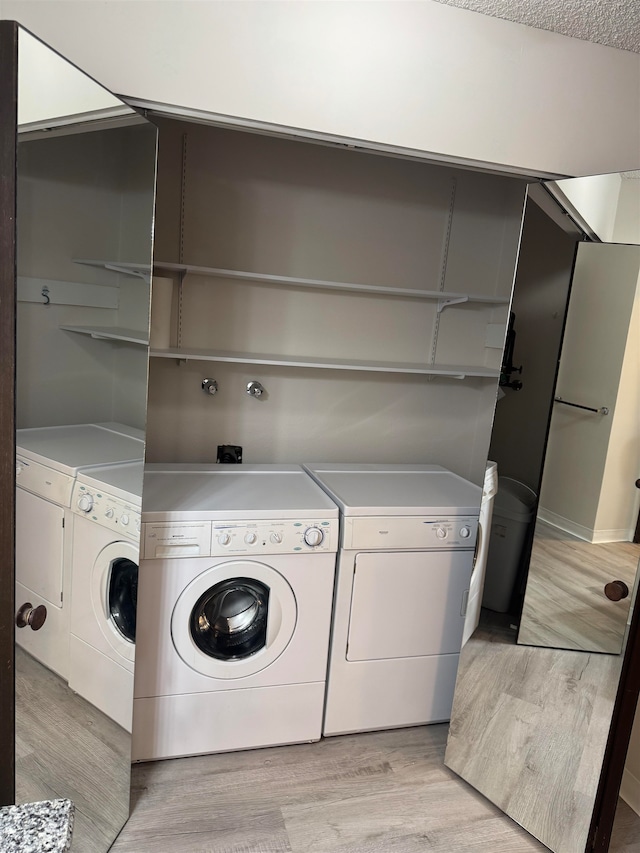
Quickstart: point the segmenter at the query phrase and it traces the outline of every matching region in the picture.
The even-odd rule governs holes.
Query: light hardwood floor
[[[317,743],[135,765],[132,769],[132,815],[112,849],[113,853],[342,853],[537,853],[547,849],[443,765],[448,726],[438,725],[332,738]],[[108,829],[123,816],[117,793],[129,774],[116,774],[109,758],[112,727],[123,736],[119,756],[127,763],[128,736],[73,693],[60,680],[18,649],[17,705],[18,733],[17,741],[19,802],[70,795],[77,807],[72,853],[105,853]],[[611,853],[637,853],[640,848],[640,818],[621,803]],[[76,751],[76,745],[91,748],[81,760]],[[65,772],[71,774],[71,785],[64,786]],[[79,764],[81,773],[74,781],[72,772]]]
[[[133,768],[133,813],[113,848],[113,853],[312,853],[422,853],[524,853],[546,849],[442,765],[448,726],[438,725],[330,738],[317,743],[142,764]]]
[[[105,853],[127,817],[130,781],[130,736],[120,727],[68,688],[65,682],[18,647],[16,651],[16,802],[21,803],[57,798],[70,798],[76,807],[72,850],[78,853]]]
[[[329,738],[318,743],[143,764],[133,767],[133,809],[131,818],[112,849],[112,853],[460,853],[538,853],[548,850],[442,764],[448,726],[439,725]],[[640,818],[621,800],[610,853],[637,853],[640,848]]]
[[[610,601],[604,594],[604,585],[615,578],[624,581],[632,592],[640,554],[640,545],[626,542],[591,544],[543,522],[537,521],[518,642],[522,644],[617,654],[621,652],[632,595],[618,602]]]

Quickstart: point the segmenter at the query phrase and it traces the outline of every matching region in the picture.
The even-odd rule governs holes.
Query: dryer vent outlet
[[[217,448],[217,462],[227,464],[240,464],[242,461],[242,453],[243,449],[242,446],[226,445],[219,445]]]

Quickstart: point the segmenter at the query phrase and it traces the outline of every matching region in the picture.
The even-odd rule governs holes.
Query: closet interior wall
[[[155,263],[169,262],[289,277],[497,297],[501,305],[471,301],[438,309],[438,300],[319,289],[198,275],[174,276],[171,348],[260,353],[393,363],[471,365],[494,369],[494,376],[459,379],[395,372],[310,368],[168,358],[152,348],[146,455],[149,461],[215,462],[218,444],[242,445],[245,462],[360,461],[439,463],[479,484],[483,479],[526,189],[522,180],[195,124],[160,119]],[[259,400],[245,394],[250,380],[259,380],[267,391]],[[215,397],[202,393],[202,379],[214,378],[220,387]],[[156,276],[171,275],[156,266]]]
[[[154,167],[148,140],[147,125],[20,140],[18,152],[18,228],[17,428],[118,420],[143,429],[145,422],[146,385],[148,364],[147,346],[102,340],[60,328],[64,326],[124,326],[148,335],[149,285],[141,278],[74,263],[74,259],[148,262],[148,258],[133,257],[137,248],[149,244],[149,186]],[[58,303],[56,286],[52,283],[50,300],[24,301],[23,279],[34,279],[114,288],[113,308],[92,307],[90,297],[84,305],[82,288],[74,305]],[[120,222],[140,223],[123,231]]]

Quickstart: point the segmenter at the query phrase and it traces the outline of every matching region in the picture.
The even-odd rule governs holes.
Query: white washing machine
[[[470,582],[482,489],[437,465],[359,465],[311,463],[303,466],[339,506],[342,515],[324,727],[325,736],[446,721],[450,716]]]
[[[20,429],[16,434],[16,608],[29,604],[23,611],[28,623],[16,631],[16,642],[42,663],[64,678],[68,678],[69,632],[70,566],[73,515],[70,510],[72,492],[77,474],[83,468],[144,459],[144,433],[140,430],[119,423],[103,423]],[[40,614],[46,614],[46,619],[40,630],[29,630],[29,626],[36,628]]]
[[[79,471],[73,491],[71,510],[75,514],[72,537],[70,638],[69,643],[69,687],[130,732],[132,718],[140,528],[140,513],[143,477],[143,462],[136,462]]]
[[[321,735],[338,532],[338,510],[333,501],[296,465],[146,466],[143,505],[143,558],[140,565],[137,635],[138,666],[135,675],[132,755],[135,761],[218,752],[317,740]]]

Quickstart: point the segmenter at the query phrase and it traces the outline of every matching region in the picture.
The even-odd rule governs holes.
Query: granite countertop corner
[[[0,808],[0,850],[15,853],[65,853],[70,850],[73,830],[74,804],[67,798],[10,806]]]

